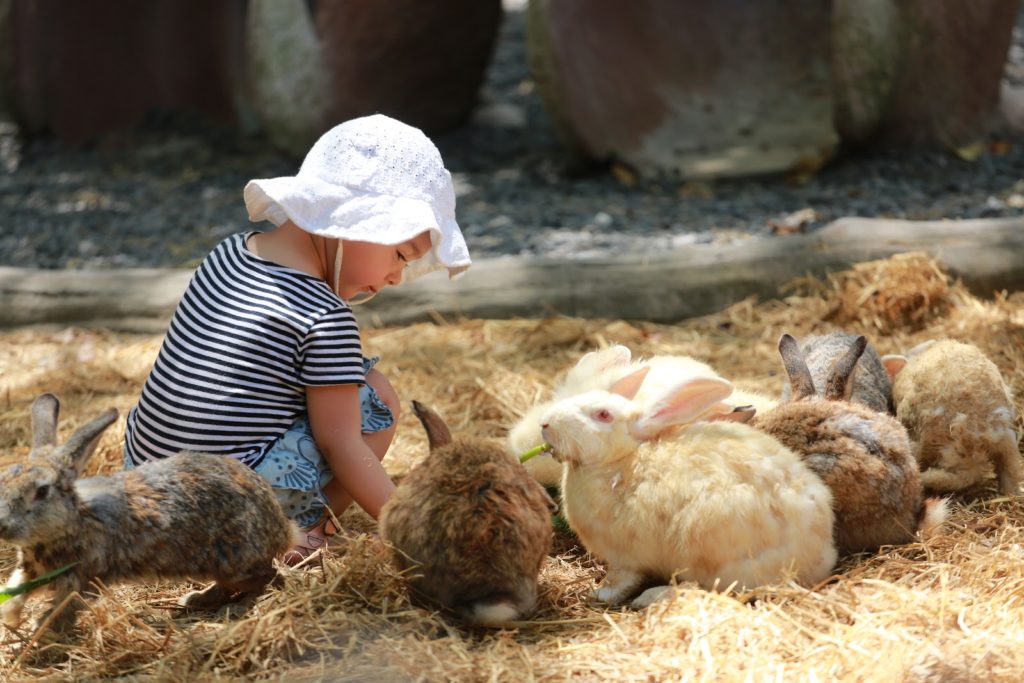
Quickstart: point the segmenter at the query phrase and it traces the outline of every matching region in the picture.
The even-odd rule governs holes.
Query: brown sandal
[[[325,510],[317,521],[310,525],[301,529],[300,534],[301,541],[294,546],[283,555],[282,560],[286,565],[294,567],[302,563],[320,549],[327,545],[330,539],[337,534],[340,530],[333,520],[329,510]]]

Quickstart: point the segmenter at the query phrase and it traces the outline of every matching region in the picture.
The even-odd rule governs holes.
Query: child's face
[[[429,232],[425,232],[412,239],[397,245],[382,245],[374,243],[344,240],[344,248],[340,279],[339,294],[343,299],[347,300],[360,293],[375,293],[386,286],[398,284],[401,280],[403,270],[406,264],[420,258],[430,250],[432,245]]]

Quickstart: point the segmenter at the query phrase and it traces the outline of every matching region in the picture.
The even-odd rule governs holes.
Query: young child
[[[444,266],[452,278],[470,266],[468,250],[455,218],[455,197],[451,179],[434,144],[420,131],[381,114],[347,121],[327,132],[311,147],[296,177],[250,180],[243,193],[250,220],[273,222],[274,230],[232,235],[219,244],[198,268],[176,310],[158,356],[138,402],[127,417],[125,468],[184,451],[213,452],[240,459],[270,481],[287,514],[304,529],[303,540],[284,560],[297,564],[337,531],[328,512],[339,516],[353,500],[375,518],[395,487],[380,462],[392,443],[400,402],[389,381],[362,355],[359,331],[350,305],[370,298],[380,290]]]

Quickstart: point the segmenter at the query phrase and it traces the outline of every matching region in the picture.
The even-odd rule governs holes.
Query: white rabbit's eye
[[[43,500],[48,496],[50,488],[49,485],[44,484],[39,486],[35,491],[34,500],[35,501]]]
[[[593,419],[599,422],[607,423],[611,423],[614,419],[612,414],[609,410],[605,409],[598,409],[592,413]]]

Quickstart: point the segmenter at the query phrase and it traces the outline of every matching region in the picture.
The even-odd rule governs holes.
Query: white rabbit
[[[568,397],[596,389],[608,389],[614,382],[631,373],[646,367],[652,369],[636,400],[644,401],[648,395],[659,395],[666,385],[679,382],[683,378],[701,376],[718,376],[708,364],[687,356],[664,355],[643,359],[631,360],[631,349],[622,345],[615,345],[585,354],[554,388],[551,399],[532,406],[510,430],[506,442],[506,450],[511,455],[517,456],[542,443],[540,417],[555,403]],[[765,409],[775,402],[752,392],[736,392],[715,406],[705,418],[746,422],[750,420],[758,409]],[[527,470],[537,481],[546,486],[560,486],[562,477],[562,465],[546,453],[531,458],[524,464]]]
[[[510,455],[517,456],[541,444],[540,417],[554,402],[573,395],[604,386],[629,370],[631,351],[623,345],[614,345],[609,347],[584,354],[553,389],[552,399],[532,406],[509,431],[506,441],[506,450]],[[545,486],[560,486],[562,474],[562,465],[554,460],[549,454],[543,453],[530,459],[523,464],[534,479]]]
[[[607,391],[595,390],[558,402],[543,415],[542,437],[554,447],[554,455],[566,464],[562,491],[564,516],[585,547],[608,564],[608,575],[593,597],[608,603],[622,602],[651,580],[665,584],[676,578],[695,581],[706,588],[754,587],[793,578],[807,585],[828,578],[837,557],[832,532],[834,520],[830,490],[794,453],[769,436],[747,425],[730,422],[698,422],[730,395],[733,385],[714,374],[685,377],[675,384],[663,383],[658,396],[648,389],[645,401],[634,400],[652,369],[647,366],[619,380]],[[650,603],[666,590],[662,587],[645,591],[633,604],[639,607]]]

